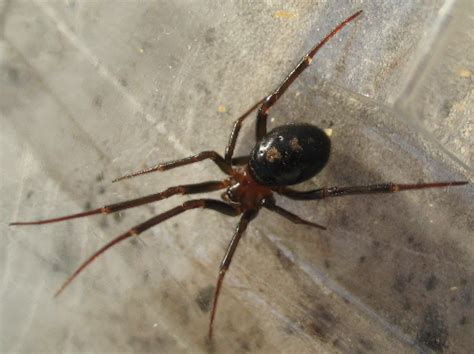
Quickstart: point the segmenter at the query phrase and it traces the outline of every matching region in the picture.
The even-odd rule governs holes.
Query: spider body
[[[294,185],[302,182],[311,178],[321,171],[328,161],[330,152],[330,142],[329,138],[324,131],[317,127],[309,124],[292,124],[278,127],[266,134],[254,148],[250,154],[249,169],[252,175],[257,182],[263,185],[272,187]]]
[[[226,198],[224,198],[237,205],[241,211],[259,208],[263,200],[269,198],[273,198],[273,194],[270,188],[261,184],[256,181],[250,172],[247,165],[245,169],[239,170],[234,170],[232,181],[225,194]]]
[[[169,210],[155,216],[135,226],[110,241],[84,261],[56,293],[56,297],[90,264],[99,256],[115,245],[126,239],[137,236],[148,229],[189,210],[198,208],[212,210],[228,216],[241,216],[220,266],[210,318],[208,336],[212,338],[212,328],[222,283],[238,244],[250,221],[254,219],[262,207],[276,213],[294,223],[301,224],[324,230],[324,226],[303,219],[277,205],[274,193],[296,200],[313,200],[357,194],[390,193],[408,190],[463,185],[469,182],[459,181],[407,184],[384,183],[380,184],[345,187],[326,187],[305,191],[294,190],[286,186],[299,183],[316,175],[327,163],[330,151],[330,140],[322,130],[310,124],[297,124],[280,126],[267,133],[267,121],[268,111],[301,73],[309,66],[313,57],[323,45],[346,25],[363,12],[358,11],[341,23],[307,53],[285,79],[279,87],[268,96],[258,101],[235,122],[223,157],[215,151],[204,151],[195,155],[178,160],[159,164],[153,167],[118,178],[114,182],[155,171],[164,171],[208,159],[212,160],[228,177],[224,180],[212,181],[170,187],[164,191],[146,196],[113,204],[79,213],[44,220],[25,222],[14,222],[9,225],[34,225],[45,224],[98,214],[107,214],[157,201],[180,194],[195,194],[225,189],[223,196],[224,201],[202,198],[189,200]],[[256,144],[249,156],[233,158],[233,154],[239,132],[243,122],[257,107],[256,128]]]

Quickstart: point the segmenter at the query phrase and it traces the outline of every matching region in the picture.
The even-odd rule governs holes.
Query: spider
[[[107,214],[165,199],[178,194],[195,194],[225,189],[221,200],[201,198],[187,201],[136,226],[112,240],[86,259],[64,283],[54,295],[57,296],[90,264],[100,255],[121,241],[140,234],[146,230],[188,210],[199,208],[210,209],[229,216],[241,216],[236,229],[220,264],[214,295],[207,336],[212,339],[213,327],[219,296],[224,278],[242,236],[248,225],[258,214],[261,208],[269,209],[296,224],[301,224],[324,230],[325,226],[305,220],[277,205],[273,194],[276,193],[295,200],[317,200],[326,198],[358,194],[389,193],[418,189],[465,185],[468,181],[459,181],[407,184],[384,183],[380,184],[345,187],[327,187],[305,191],[298,191],[287,187],[310,179],[321,171],[329,160],[331,142],[324,131],[314,125],[306,124],[294,124],[284,125],[267,132],[267,118],[269,109],[273,106],[299,75],[310,65],[313,57],[331,38],[350,22],[363,13],[361,9],[343,21],[304,56],[276,90],[256,103],[235,121],[224,156],[214,151],[204,151],[186,158],[164,163],[117,178],[114,182],[156,171],[164,171],[205,160],[210,159],[229,177],[223,180],[175,186],[169,188],[162,192],[105,206],[100,208],[70,215],[37,221],[9,223],[12,225],[34,225],[51,223],[98,214]],[[248,156],[233,157],[235,145],[243,122],[257,107],[256,128],[256,144]]]

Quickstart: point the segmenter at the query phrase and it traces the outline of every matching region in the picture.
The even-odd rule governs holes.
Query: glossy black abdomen
[[[257,182],[267,186],[280,186],[297,184],[314,176],[325,166],[329,158],[330,150],[330,142],[329,138],[321,129],[309,124],[292,124],[278,127],[269,132],[254,148],[251,153],[249,163],[251,173]]]

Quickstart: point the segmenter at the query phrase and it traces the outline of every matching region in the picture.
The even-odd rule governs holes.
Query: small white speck
[[[153,324],[153,328],[156,328],[158,325],[159,324],[155,323]]]

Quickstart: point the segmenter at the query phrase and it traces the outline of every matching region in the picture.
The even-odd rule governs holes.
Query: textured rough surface
[[[340,21],[362,7],[364,15],[348,27],[321,51],[307,70],[270,113],[270,128],[288,122],[305,122],[332,129],[332,155],[326,168],[314,179],[300,188],[393,181],[408,182],[472,178],[472,100],[473,80],[472,11],[470,2],[311,2],[307,1],[257,2],[251,7],[243,1],[31,1],[0,0],[0,194],[0,352],[291,352],[468,352],[473,346],[473,186],[390,195],[338,198],[322,202],[297,203],[280,198],[280,204],[308,219],[329,226],[325,232],[291,224],[265,211],[249,227],[226,278],[215,325],[214,343],[206,343],[210,299],[220,261],[237,221],[211,212],[193,211],[171,220],[133,240],[117,246],[90,266],[57,300],[51,295],[82,260],[117,234],[187,198],[176,198],[106,217],[96,217],[40,227],[9,228],[8,221],[42,218],[76,211],[161,190],[171,185],[215,179],[222,173],[210,162],[114,184],[109,181],[126,172],[210,148],[223,152],[234,118],[276,86],[306,51]],[[247,124],[236,154],[248,152],[252,145],[254,124]]]

